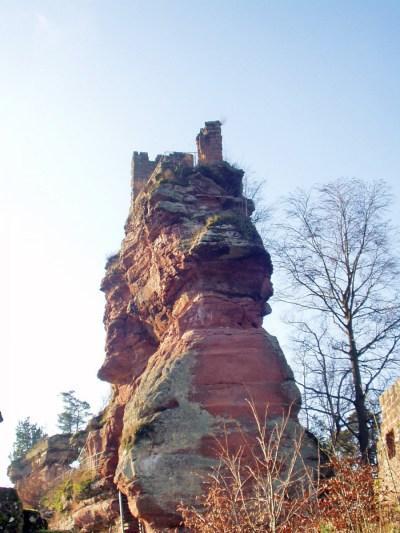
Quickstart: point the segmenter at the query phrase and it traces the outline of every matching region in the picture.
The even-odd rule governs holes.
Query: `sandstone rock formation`
[[[99,450],[110,450],[110,458],[105,459],[104,472],[108,476],[116,466],[115,482],[128,499],[130,511],[146,525],[146,531],[166,531],[179,525],[181,520],[176,508],[180,501],[191,505],[201,490],[201,479],[216,462],[216,439],[228,430],[231,446],[235,445],[238,425],[250,439],[255,438],[255,425],[248,406],[248,399],[253,401],[258,412],[263,413],[268,403],[269,425],[290,411],[290,430],[293,434],[299,427],[297,420],[300,398],[290,370],[276,340],[262,329],[262,319],[270,311],[267,301],[272,294],[270,257],[250,218],[254,205],[243,194],[242,182],[243,172],[223,161],[220,146],[220,124],[208,122],[198,137],[200,165],[194,167],[190,154],[175,153],[151,162],[145,154],[134,154],[132,203],[120,252],[109,259],[102,288],[106,295],[105,327],[107,331],[106,358],[98,377],[113,384],[114,396],[109,408],[114,413],[101,430]],[[317,459],[314,440],[304,440],[303,458],[311,463]]]
[[[51,524],[59,528],[68,526],[81,533],[120,531],[120,497],[114,479],[118,458],[119,439],[122,429],[123,406],[119,402],[119,398],[113,398],[108,408],[90,422],[87,429],[88,433],[86,441],[80,455],[80,467],[74,474],[75,479],[82,479],[81,485],[83,489],[79,494],[72,494],[70,500],[58,516]],[[121,495],[124,515],[125,531],[129,533],[135,533],[139,531],[138,522],[131,514],[124,495]]]
[[[244,434],[250,443],[255,441],[257,429],[247,401],[252,401],[258,413],[263,416],[268,405],[268,428],[272,427],[288,414],[289,421],[282,445],[282,455],[293,445],[293,439],[301,430],[297,418],[301,397],[277,340],[262,328],[263,317],[270,312],[268,300],[272,294],[270,257],[251,220],[254,204],[243,196],[243,172],[223,161],[220,122],[207,122],[197,138],[199,164],[195,166],[192,154],[176,153],[150,160],[147,154],[134,152],[132,164],[132,201],[120,252],[108,259],[102,286],[105,296],[106,357],[98,376],[112,384],[112,396],[106,409],[89,424],[86,441],[79,455],[81,467],[73,476],[52,489],[47,496],[48,506],[57,511],[49,524],[54,528],[87,532],[116,530],[119,517],[119,490],[122,494],[122,504],[126,531],[162,532],[184,530],[177,508],[181,502],[192,506],[202,489],[202,480],[218,462],[218,439],[226,435],[230,449],[235,450]],[[317,457],[315,441],[305,435],[301,454],[305,463],[315,466]],[[29,485],[21,487],[24,501],[35,502],[38,496]],[[35,479],[32,464],[22,468],[26,480]],[[51,464],[41,459],[45,473]],[[14,473],[17,486],[20,478]]]
[[[50,527],[58,530],[91,533],[97,531],[109,531],[120,522],[118,490],[113,482],[118,455],[118,436],[121,431],[122,416],[118,414],[118,406],[112,404],[110,408],[90,421],[86,430],[73,435],[67,434],[56,435],[42,439],[20,460],[12,462],[8,469],[8,474],[18,490],[24,506],[36,508],[48,519]],[[36,526],[44,523],[39,513],[33,510],[23,510],[24,532],[35,531],[43,528]],[[137,521],[130,515],[129,508],[125,506],[125,515],[131,526],[124,530],[133,533],[137,532]],[[113,434],[117,436],[116,442],[113,439]]]
[[[12,462],[8,468],[8,475],[15,486],[24,506],[38,508],[44,494],[57,484],[64,474],[70,470],[70,464],[77,459],[79,453],[86,439],[85,431],[74,434],[76,435],[64,434],[56,435],[42,439],[21,459]]]

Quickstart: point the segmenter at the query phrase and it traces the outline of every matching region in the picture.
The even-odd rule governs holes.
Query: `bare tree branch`
[[[302,377],[301,382],[307,419],[330,434],[331,442],[344,428],[356,438],[361,455],[366,459],[371,442],[369,423],[371,410],[379,409],[374,405],[380,392],[387,383],[392,370],[399,362],[400,332],[400,311],[399,262],[393,247],[394,238],[393,229],[385,218],[391,197],[384,182],[366,183],[356,179],[342,179],[314,189],[309,193],[298,191],[290,196],[286,202],[284,215],[279,214],[281,222],[274,225],[275,235],[266,243],[271,251],[275,268],[286,276],[287,286],[278,291],[278,300],[298,308],[301,318],[291,322],[296,331],[294,343],[296,347]]]

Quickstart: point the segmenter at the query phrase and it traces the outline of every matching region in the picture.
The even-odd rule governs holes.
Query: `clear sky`
[[[0,426],[0,484],[7,483],[5,470],[17,420],[29,416],[52,433],[56,428],[56,415],[60,408],[59,392],[74,389],[98,410],[109,389],[95,378],[103,357],[103,295],[98,291],[106,256],[119,248],[130,199],[130,159],[132,150],[148,151],[151,156],[170,150],[193,151],[195,135],[205,120],[222,119],[225,157],[245,167],[252,175],[266,180],[265,199],[269,204],[294,188],[341,177],[384,178],[394,187],[394,220],[399,223],[400,167],[400,1],[246,0],[128,0],[0,0],[0,211],[1,215],[3,302],[0,319],[1,334],[0,405],[5,420]],[[284,341],[285,334],[277,311],[264,325]]]

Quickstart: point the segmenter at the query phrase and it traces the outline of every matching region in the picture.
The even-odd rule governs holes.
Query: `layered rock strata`
[[[180,526],[181,520],[177,507],[182,502],[187,505],[195,504],[202,487],[201,481],[218,459],[216,440],[226,432],[231,450],[239,443],[239,432],[255,442],[256,426],[247,402],[252,401],[261,417],[268,405],[268,424],[270,428],[287,414],[290,419],[282,447],[291,447],[291,440],[301,429],[297,420],[300,398],[292,373],[276,340],[262,328],[263,317],[269,312],[268,300],[272,294],[270,257],[250,218],[255,205],[243,196],[242,171],[222,161],[222,148],[205,145],[203,129],[197,142],[202,146],[201,165],[194,167],[185,154],[158,158],[147,177],[141,175],[138,182],[133,175],[134,194],[120,252],[108,260],[102,288],[106,296],[105,324],[107,333],[105,361],[99,372],[99,377],[113,384],[114,395],[108,409],[114,413],[100,431],[94,450],[104,451],[104,476],[115,474],[114,481],[127,497],[131,513],[145,525],[147,531],[168,531]],[[305,437],[302,449],[304,462],[316,465],[316,442]],[[218,123],[207,123],[213,137],[219,144]]]
[[[24,506],[36,508],[40,507],[41,501],[44,495],[62,479],[64,475],[71,470],[70,464],[76,460],[86,439],[86,433],[83,431],[74,435],[66,434],[55,435],[41,440],[22,458],[12,462],[8,468],[7,474],[15,486]]]
[[[84,533],[120,531],[120,496],[114,482],[114,478],[118,460],[118,450],[122,425],[123,405],[120,397],[114,396],[109,405],[102,413],[91,421],[87,429],[88,435],[80,456],[80,466],[76,474],[86,481],[85,490],[79,495],[73,494],[68,506],[58,517],[58,522],[52,522],[59,527],[63,525],[63,520],[69,520],[73,530]],[[136,518],[132,516],[126,502],[126,497],[122,494],[123,500],[124,530],[128,533],[139,533],[139,524]],[[69,525],[65,521],[64,525]]]
[[[41,514],[46,517],[52,529],[86,533],[120,531],[120,517],[119,496],[117,488],[113,481],[118,459],[119,436],[121,432],[123,407],[116,402],[112,402],[109,408],[90,421],[86,430],[73,435],[67,434],[56,435],[42,439],[23,458],[12,462],[8,469],[8,475],[18,489],[22,502],[26,507],[39,509]],[[39,513],[31,509],[24,511],[24,532],[45,529],[40,524],[44,523]],[[124,508],[126,526],[124,530],[130,533],[136,533],[138,529],[138,522],[130,513],[126,504]]]

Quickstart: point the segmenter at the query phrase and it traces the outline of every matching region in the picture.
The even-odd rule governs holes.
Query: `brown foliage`
[[[289,447],[287,433],[289,418],[282,419],[269,433],[267,423],[261,424],[253,408],[259,434],[256,445],[251,448],[243,435],[243,445],[236,453],[229,452],[227,435],[221,449],[220,465],[214,470],[205,484],[205,493],[196,507],[182,507],[181,510],[186,528],[193,533],[339,533],[370,533],[375,532],[400,533],[400,510],[387,507],[377,481],[375,468],[357,459],[339,459],[334,457],[320,468],[321,472],[330,473],[324,478],[317,476],[317,472],[306,467],[301,458],[302,436],[293,437]]]

